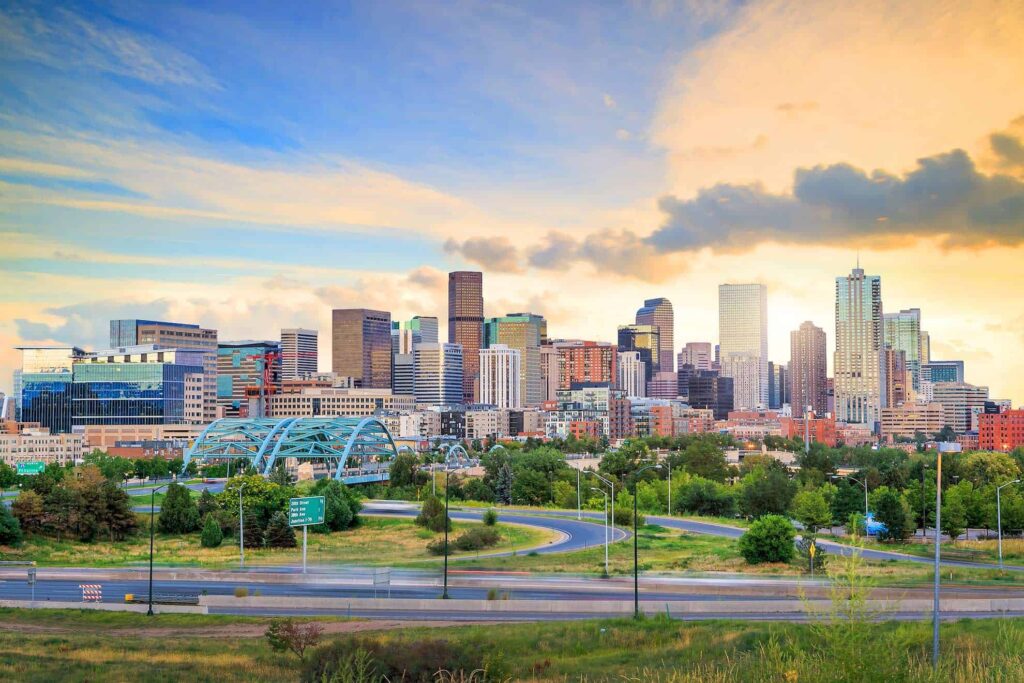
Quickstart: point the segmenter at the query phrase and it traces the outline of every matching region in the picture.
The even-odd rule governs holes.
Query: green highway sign
[[[290,499],[289,504],[289,526],[299,526],[314,525],[323,523],[325,518],[325,497],[303,497]]]
[[[41,462],[25,462],[16,464],[16,470],[18,475],[38,475],[43,473],[45,469],[45,463]]]

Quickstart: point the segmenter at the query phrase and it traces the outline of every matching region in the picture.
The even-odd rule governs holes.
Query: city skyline
[[[648,298],[673,301],[677,343],[715,340],[716,287],[723,282],[759,282],[768,285],[769,361],[786,362],[790,332],[806,320],[833,331],[831,282],[856,262],[883,279],[886,312],[920,308],[933,359],[965,359],[968,381],[989,386],[992,395],[1024,400],[1024,303],[1004,295],[1022,284],[1024,221],[1020,211],[1024,93],[1016,84],[1024,67],[1024,16],[996,2],[869,4],[752,3],[564,5],[541,20],[528,4],[515,9],[476,2],[434,11],[413,5],[358,5],[328,17],[268,7],[234,11],[171,3],[157,8],[11,5],[2,10],[1,92],[8,115],[0,124],[0,391],[10,392],[20,344],[102,345],[110,319],[188,320],[219,331],[223,340],[275,338],[280,328],[330,329],[331,308],[387,309],[397,321],[428,314],[445,321],[445,273],[483,269],[486,317],[524,310],[546,317],[554,337],[614,341],[614,331]],[[354,55],[375,55],[360,72],[349,67]],[[319,343],[322,370],[331,344]],[[835,340],[828,335],[830,374]]]

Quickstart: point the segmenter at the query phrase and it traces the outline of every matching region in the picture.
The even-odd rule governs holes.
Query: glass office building
[[[71,410],[70,399],[73,364],[86,355],[82,349],[75,347],[17,347],[22,353],[22,366],[20,372],[20,400],[22,421],[39,423],[41,427],[49,428],[53,433],[62,433],[71,431]]]
[[[186,378],[189,374],[202,377],[203,369],[201,359],[193,365],[163,362],[129,363],[75,363],[71,391],[72,427],[88,425],[124,425],[181,424],[185,422]]]

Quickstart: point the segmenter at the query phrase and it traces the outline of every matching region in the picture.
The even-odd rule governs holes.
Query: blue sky
[[[993,391],[1024,397],[1024,363],[998,372],[1002,350],[1024,338],[1024,307],[1008,311],[961,301],[961,291],[938,288],[912,264],[922,260],[964,270],[986,287],[1017,281],[1024,230],[1024,167],[1011,153],[1023,138],[1024,11],[994,2],[868,2],[856,8],[837,2],[638,0],[598,2],[213,2],[7,3],[0,11],[0,390],[8,387],[16,343],[101,344],[106,318],[137,307],[219,328],[222,338],[275,336],[280,326],[326,326],[330,307],[379,306],[399,317],[444,313],[444,272],[456,268],[484,269],[489,315],[530,308],[549,316],[555,335],[611,339],[644,298],[665,295],[677,302],[677,340],[715,340],[718,282],[755,280],[769,283],[772,358],[788,358],[788,331],[807,318],[830,330],[832,278],[847,271],[856,251],[884,277],[892,308],[921,306],[942,355],[964,357]],[[915,198],[921,185],[960,192],[939,210]],[[964,335],[965,323],[985,333]]]

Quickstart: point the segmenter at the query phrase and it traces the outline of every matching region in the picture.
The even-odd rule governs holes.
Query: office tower
[[[753,409],[766,406],[768,402],[767,351],[767,287],[761,284],[724,284],[719,286],[719,355],[722,376],[734,378],[734,407]]]
[[[964,361],[960,360],[943,361],[939,360],[931,360],[921,365],[918,399],[929,403],[933,398],[933,388],[935,384],[942,382],[960,383],[965,382]]]
[[[504,344],[493,344],[480,351],[480,382],[479,403],[495,406],[500,409],[516,409],[522,407],[523,374],[522,367],[522,354],[520,349],[510,347]]]
[[[689,405],[694,408],[712,409],[715,420],[725,420],[735,404],[733,392],[734,383],[733,378],[719,376],[719,371],[697,371],[690,377],[688,389]]]
[[[71,392],[71,428],[93,425],[163,425],[203,423],[203,396],[204,358],[209,354],[204,350],[190,350],[170,348],[152,344],[144,344],[98,351],[76,360],[73,365]]]
[[[645,364],[645,381],[650,381],[655,372],[655,367],[658,361],[658,350],[660,345],[658,327],[648,324],[636,324],[630,325],[618,326],[618,351],[635,351],[640,353],[640,358]]]
[[[203,380],[203,422],[210,422],[216,418],[217,400],[217,360],[218,330],[202,328],[196,324],[135,319],[110,320],[110,348],[116,348],[152,344],[189,351],[200,351],[204,353],[203,360],[204,373]]]
[[[220,341],[217,354],[217,396],[218,410],[226,417],[267,417],[270,398],[280,390],[281,346],[279,341],[269,340]]]
[[[920,361],[922,366],[931,362],[930,347],[930,336],[928,332],[921,330],[921,356]]]
[[[410,396],[414,395],[414,355],[411,351],[406,353],[397,353],[393,355],[392,380],[392,384],[391,389],[393,394],[400,395]]]
[[[558,351],[554,346],[548,345],[542,345],[540,350],[541,380],[543,390],[542,397],[542,401],[548,401],[555,400],[559,385],[559,355]]]
[[[932,390],[934,402],[942,404],[945,414],[945,424],[950,427],[958,434],[962,434],[971,429],[972,415],[975,411],[983,413],[985,404],[988,399],[988,387],[974,385],[962,382],[939,382],[934,384]]]
[[[661,399],[675,399],[678,395],[678,382],[677,373],[673,372],[665,372],[656,372],[647,383],[646,388],[646,395],[648,398]]]
[[[448,342],[462,346],[463,374],[463,403],[473,403],[479,371],[479,351],[483,346],[483,332],[484,306],[482,288],[482,273],[471,271],[449,272],[448,307]]]
[[[22,421],[21,415],[22,401],[22,370],[19,368],[13,371],[12,383],[13,397],[15,403],[13,419],[16,421]]]
[[[559,378],[558,390],[569,390],[573,384],[584,383],[602,383],[614,385],[617,380],[617,349],[615,345],[605,342],[574,340],[557,340],[552,343],[558,354]]]
[[[391,327],[392,343],[392,353],[411,353],[414,345],[420,343],[438,343],[438,322],[436,317],[428,316],[415,316],[407,321],[392,321]]]
[[[21,417],[23,422],[34,422],[56,434],[70,432],[72,424],[71,415],[71,391],[73,379],[73,364],[85,356],[86,352],[77,347],[16,347],[22,352],[21,383]]]
[[[887,345],[884,351],[885,373],[885,398],[887,407],[896,407],[909,400],[912,383],[911,375],[904,351],[895,349]]]
[[[391,320],[389,312],[365,309],[333,309],[332,314],[332,370],[336,375],[352,377],[357,387],[386,389],[391,387],[392,344],[391,339]]]
[[[788,372],[790,387],[790,399],[794,415],[802,415],[809,405],[817,416],[823,416],[828,412],[827,389],[827,359],[826,332],[809,321],[802,323],[798,329],[791,332],[791,354]]]
[[[690,364],[696,370],[711,370],[714,358],[714,351],[711,343],[703,342],[688,342],[682,349],[678,356],[678,365]]]
[[[417,404],[442,405],[460,405],[464,397],[463,350],[458,344],[440,344],[420,343],[414,349],[414,393]]]
[[[769,399],[767,407],[772,410],[779,410],[785,405],[790,403],[790,397],[787,365],[769,361],[768,366],[768,377]]]
[[[658,332],[658,349],[654,359],[655,363],[654,372],[674,372],[674,317],[672,304],[666,297],[645,300],[644,306],[637,311],[635,321],[637,325],[654,325]]]
[[[281,329],[281,380],[294,380],[316,373],[318,369],[318,330],[296,328]]]
[[[680,363],[677,373],[677,395],[682,398],[688,399],[689,393],[689,379],[696,374],[697,370],[691,363]]]
[[[912,308],[893,313],[887,313],[883,315],[884,337],[884,344],[897,351],[902,351],[904,355],[907,369],[911,376],[913,391],[920,391],[920,372],[922,360],[926,356],[924,348],[927,332],[922,335],[921,326],[921,314],[919,308]]]
[[[873,428],[880,421],[880,409],[885,407],[885,396],[883,318],[880,276],[868,276],[858,266],[849,276],[836,278],[836,349],[834,359],[834,384],[836,415],[837,421],[858,424],[865,424]]]
[[[625,351],[618,353],[618,367],[616,387],[625,393],[626,397],[630,398],[646,396],[646,365],[638,351]]]
[[[521,359],[520,380],[520,395],[524,405],[538,405],[543,401],[544,389],[542,378],[540,353],[543,330],[547,326],[542,316],[529,313],[511,313],[506,316],[486,319],[484,326],[484,347],[500,344],[519,351]]]

